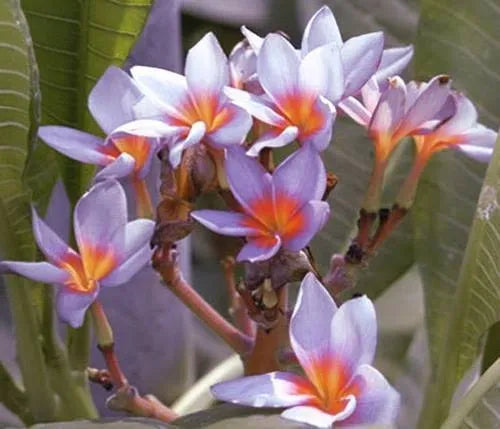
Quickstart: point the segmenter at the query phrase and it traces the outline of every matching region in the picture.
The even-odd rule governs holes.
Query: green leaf
[[[436,427],[446,417],[454,389],[480,351],[480,340],[491,326],[500,319],[500,271],[497,264],[500,259],[500,206],[499,202],[500,180],[500,140],[498,140],[480,195],[462,266],[454,299],[450,308],[450,317],[445,330],[446,335],[440,353],[438,364],[431,381],[427,398],[427,405],[422,416],[422,427]]]
[[[419,264],[424,285],[426,316],[433,374],[430,389],[436,386],[436,370],[441,356],[446,352],[449,321],[454,311],[452,306],[456,299],[458,277],[484,174],[485,167],[456,152],[449,151],[438,154],[429,165],[420,184],[414,208],[416,256]],[[421,15],[416,43],[415,69],[418,79],[427,79],[437,73],[449,73],[452,77],[456,88],[465,91],[478,108],[481,120],[487,125],[497,127],[500,120],[500,108],[491,89],[498,86],[500,76],[497,72],[500,62],[497,37],[498,20],[500,16],[500,5],[495,0],[480,0],[476,2],[465,0],[422,0],[421,5]],[[467,346],[469,356],[475,356],[478,351],[477,337],[475,332]],[[460,366],[462,372],[465,361]],[[432,406],[430,398],[427,403]]]
[[[34,260],[35,254],[35,247],[31,229],[29,202],[31,193],[23,184],[22,174],[37,125],[36,114],[38,107],[38,82],[36,78],[36,67],[28,28],[18,0],[8,0],[0,3],[0,152],[0,259]],[[39,329],[36,318],[35,305],[41,303],[36,289],[29,282],[13,277],[7,277],[6,282],[10,307],[16,332],[16,346],[28,404],[35,420],[46,420],[54,418],[55,404],[53,394],[50,388],[40,345],[38,341]]]
[[[463,429],[486,428],[500,427],[500,416],[498,412],[500,409],[500,359],[497,360],[480,378],[457,404],[453,412],[441,427],[443,429]]]
[[[121,65],[127,57],[144,25],[153,0],[86,0],[78,1],[56,0],[52,1],[22,0],[22,4],[29,23],[40,70],[40,85],[42,93],[42,123],[64,125],[97,134],[101,133],[87,110],[87,96],[97,80],[110,64]],[[34,153],[34,161],[28,170],[28,181],[35,189],[42,205],[46,205],[51,188],[60,173],[73,205],[86,189],[94,170],[94,166],[84,165],[62,156],[55,156],[51,149],[40,142]]]
[[[38,100],[33,96],[37,91],[37,82],[33,77],[36,67],[29,40],[29,34],[24,19],[16,1],[2,2],[0,13],[0,73],[0,198],[4,207],[2,223],[12,236],[12,243],[2,233],[2,250],[4,258],[33,260],[35,253],[35,249],[31,229],[29,202],[31,193],[25,187],[22,181],[22,174],[28,155],[28,148],[32,139],[32,125],[31,119],[36,110]],[[36,129],[36,123],[32,124]]]

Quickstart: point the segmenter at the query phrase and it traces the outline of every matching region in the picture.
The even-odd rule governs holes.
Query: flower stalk
[[[253,342],[252,338],[240,331],[225,319],[197,293],[189,283],[185,281],[179,266],[177,258],[178,257],[176,249],[168,245],[164,245],[156,250],[153,256],[153,266],[161,276],[166,286],[198,317],[236,352],[241,356],[245,356],[253,349]]]
[[[106,363],[107,369],[111,380],[118,390],[107,400],[106,405],[111,409],[117,411],[125,411],[137,416],[155,418],[167,422],[172,422],[178,415],[151,395],[140,396],[137,390],[134,386],[130,385],[120,366],[115,350],[112,330],[103,308],[99,301],[96,300],[90,307],[99,349],[101,352]]]

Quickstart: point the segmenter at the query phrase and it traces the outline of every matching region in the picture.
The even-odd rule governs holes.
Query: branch
[[[93,319],[98,344],[98,348],[102,353],[105,360],[111,382],[117,386],[117,390],[106,402],[107,407],[116,411],[125,411],[137,416],[155,418],[169,423],[177,418],[177,414],[163,404],[151,395],[140,396],[136,388],[130,385],[121,368],[114,347],[113,333],[103,308],[99,301],[95,301],[90,307]]]
[[[157,249],[153,256],[153,265],[156,270],[161,276],[164,282],[170,289],[182,302],[220,337],[237,353],[241,356],[246,356],[253,348],[253,339],[240,331],[225,319],[196,292],[189,283],[186,282],[182,275],[178,262],[178,254],[174,247],[164,246]]]

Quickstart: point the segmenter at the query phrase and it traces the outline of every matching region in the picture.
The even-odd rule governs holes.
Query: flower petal
[[[210,31],[197,43],[189,50],[186,58],[185,73],[188,86],[191,93],[197,96],[217,95],[222,91],[223,87],[229,84],[229,75],[228,60],[214,34]]]
[[[228,87],[224,89],[225,94],[231,99],[234,104],[244,109],[251,115],[265,123],[279,127],[283,127],[286,122],[286,119],[274,110],[263,98],[235,88],[230,88]]]
[[[360,389],[360,393],[356,395],[356,406],[353,412],[346,420],[342,421],[342,425],[359,425],[368,424],[372,425],[381,424],[381,425],[394,423],[398,413],[400,404],[400,395],[387,381],[381,373],[369,365],[361,365],[358,369],[353,379],[351,384],[355,384]]]
[[[478,114],[476,109],[471,101],[463,94],[454,94],[453,98],[456,108],[454,115],[437,129],[435,134],[444,137],[448,137],[460,134],[472,127],[477,123]]]
[[[382,54],[380,64],[377,71],[374,76],[377,81],[380,82],[390,77],[400,74],[402,70],[406,67],[413,57],[414,49],[412,45],[408,45],[408,46],[385,49]]]
[[[88,293],[77,292],[73,291],[67,287],[61,287],[56,298],[56,307],[59,318],[74,328],[78,328],[83,324],[85,313],[88,308],[94,301],[96,299],[99,292],[99,287],[97,286],[92,292]]]
[[[480,146],[465,144],[460,144],[455,147],[471,158],[479,162],[488,163],[491,159],[493,152],[493,148],[484,147]]]
[[[130,175],[134,170],[136,164],[135,160],[132,156],[127,153],[121,153],[113,162],[109,164],[101,170],[96,174],[94,180],[97,181],[109,179],[116,179],[124,177]]]
[[[378,104],[373,113],[371,121],[369,125],[369,130],[375,134],[392,135],[395,130],[399,125],[404,114],[404,109],[406,93],[406,87],[404,82],[400,77],[395,77],[390,80],[388,88],[381,94]]]
[[[308,273],[302,281],[290,323],[290,339],[291,345],[302,367],[311,381],[315,379],[314,367],[317,362],[322,362],[328,355],[331,336],[330,328],[334,315],[337,310],[337,306],[326,289],[317,279],[313,273]]]
[[[282,111],[286,111],[286,105],[280,101],[287,96],[295,93],[298,85],[299,59],[295,50],[291,44],[283,37],[277,34],[269,34],[265,39],[258,57],[257,65],[259,80],[264,90],[279,107]]]
[[[271,177],[257,160],[249,157],[245,154],[243,148],[237,146],[226,150],[225,170],[230,188],[234,196],[247,212],[257,217],[259,216],[252,208],[252,202],[259,199],[267,198],[271,198]]]
[[[145,219],[138,219],[128,223],[116,233],[112,240],[112,246],[121,257],[120,263],[110,274],[103,278],[100,282],[103,286],[116,286],[124,283],[131,279],[150,259],[153,251],[149,244],[155,225],[153,221]]]
[[[184,140],[176,143],[170,148],[169,155],[169,161],[172,167],[175,168],[180,164],[182,158],[182,154],[185,149],[191,146],[198,144],[202,140],[205,135],[206,131],[206,127],[205,122],[199,121],[194,123],[191,127],[187,136]]]
[[[318,428],[322,428],[329,429],[334,427],[333,423],[344,421],[348,416],[352,414],[356,406],[356,399],[354,396],[350,395],[347,399],[346,407],[340,412],[336,414],[329,414],[317,408],[309,406],[299,406],[288,409],[281,413],[281,417],[286,419],[308,424]]]
[[[255,33],[250,30],[245,26],[241,26],[241,31],[256,54],[259,54],[261,48],[264,41],[264,39]]]
[[[115,129],[111,132],[107,139],[108,140],[120,135],[129,135],[147,137],[153,139],[168,138],[176,135],[181,127],[170,125],[162,121],[151,119],[140,119],[126,123]]]
[[[88,100],[88,106],[91,113],[103,131],[107,134],[124,123],[134,120],[135,116],[132,108],[143,96],[141,92],[129,75],[126,72],[115,66],[110,66],[101,77],[91,91]]]
[[[273,174],[272,179],[276,197],[285,195],[297,202],[299,208],[311,200],[320,200],[325,192],[326,186],[326,173],[324,165],[318,153],[309,145],[305,145],[287,158],[277,167]]]
[[[102,246],[107,249],[110,244],[110,240],[117,230],[127,223],[127,209],[125,192],[118,182],[114,180],[106,180],[95,185],[86,193],[81,197],[76,206],[74,213],[74,225],[75,237],[82,255],[81,249],[87,246]]]
[[[302,56],[304,57],[315,48],[331,43],[335,43],[340,48],[343,43],[339,29],[334,16],[330,8],[325,5],[318,10],[308,22],[303,34],[301,49]]]
[[[299,390],[301,385],[308,382],[304,378],[292,373],[284,372],[274,372],[265,374],[245,377],[225,382],[219,383],[211,387],[211,391],[216,399],[233,403],[256,407],[288,407],[306,403],[314,397],[309,395],[294,393]]]
[[[232,87],[243,88],[245,84],[251,77],[256,75],[257,69],[257,58],[256,54],[246,41],[241,41],[235,45],[230,54],[228,59],[229,65],[230,83]]]
[[[365,296],[362,297],[351,299],[343,304],[335,314],[332,320],[330,330],[331,334],[330,347],[330,355],[342,362],[349,374],[353,374],[360,364],[371,364],[374,358],[377,339],[377,326],[375,310],[372,302]]]
[[[274,238],[270,237],[260,238],[262,237],[248,238],[248,243],[243,246],[237,257],[237,262],[245,261],[254,262],[263,261],[269,259],[276,254],[281,246],[281,239],[276,235]]]
[[[373,113],[379,102],[382,90],[381,85],[374,76],[362,87],[361,91],[361,95],[362,101],[365,107],[371,115]],[[384,91],[389,85],[389,81],[387,78],[382,84]]]
[[[380,63],[383,49],[384,40],[384,36],[382,32],[375,32],[354,37],[346,41],[342,47],[341,52],[344,71],[344,78],[345,82],[344,97],[355,95],[376,71]]]
[[[460,139],[464,144],[487,148],[493,150],[495,144],[498,137],[498,134],[492,130],[484,126],[478,124],[474,127],[473,127],[461,134]]]
[[[38,131],[39,137],[47,144],[54,149],[75,160],[90,164],[105,165],[113,159],[102,152],[103,139],[75,129],[59,126],[41,126]]]
[[[418,89],[418,95],[415,101],[409,108],[397,132],[397,138],[401,138],[413,132],[426,122],[433,119],[440,112],[450,96],[450,88],[451,82],[448,76],[440,75],[435,77],[426,85]]]
[[[245,110],[230,103],[227,103],[220,114],[227,115],[227,121],[218,128],[207,134],[207,141],[217,147],[221,147],[241,144],[245,139],[253,124],[251,116]]]
[[[344,91],[344,74],[340,49],[338,45],[331,43],[319,47],[309,52],[302,60],[299,67],[299,82],[301,90],[308,94],[322,95],[331,102],[335,104],[342,98]]]
[[[330,208],[328,203],[323,201],[309,201],[297,215],[303,217],[304,225],[302,229],[290,236],[282,237],[283,241],[283,247],[291,251],[298,251],[304,248],[323,227],[328,219],[330,212]]]
[[[189,96],[188,89],[185,77],[173,72],[159,68],[142,66],[135,66],[131,68],[131,73],[143,93],[160,108],[167,114],[179,120],[184,121],[188,119],[183,111],[183,106]]]
[[[301,138],[301,142],[307,142],[312,144],[316,151],[320,152],[325,150],[329,145],[331,141],[333,132],[333,127],[336,117],[336,108],[325,98],[321,96],[315,101],[314,108],[318,115],[322,117],[321,123],[321,127],[316,131],[314,133]]]
[[[237,236],[242,236],[255,235],[255,229],[245,226],[245,221],[249,218],[241,213],[216,210],[197,210],[192,212],[191,211],[191,216],[197,221],[212,231],[222,235]]]
[[[367,128],[369,123],[371,119],[371,114],[369,110],[364,106],[354,97],[351,96],[344,99],[339,103],[338,107],[346,114],[352,119],[359,124]]]
[[[141,270],[145,266],[149,263],[154,251],[151,247],[148,240],[148,243],[144,244],[136,253],[116,267],[112,272],[100,281],[103,287],[109,287],[118,286],[127,282]]]
[[[294,141],[298,137],[299,133],[299,129],[294,126],[289,126],[284,129],[278,134],[273,130],[262,135],[259,139],[254,142],[250,148],[246,153],[249,157],[255,157],[259,154],[262,149],[267,148],[276,148],[285,146]]]
[[[49,263],[45,262],[28,262],[6,261],[2,261],[0,264],[0,273],[15,273],[35,281],[45,283],[62,284],[69,279],[70,276],[68,272]]]
[[[32,223],[34,236],[38,246],[48,260],[52,263],[57,265],[66,254],[71,253],[76,255],[76,252],[72,249],[39,217],[35,209],[32,207]]]

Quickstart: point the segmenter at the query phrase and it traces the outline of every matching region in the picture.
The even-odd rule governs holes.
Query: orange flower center
[[[196,95],[196,97],[186,97],[184,101],[181,105],[176,107],[183,116],[183,120],[180,119],[168,118],[168,122],[173,125],[184,126],[190,126],[196,122],[204,122],[207,128],[207,132],[215,131],[229,122],[233,117],[233,112],[226,106],[220,106],[219,97],[215,95],[207,94]]]
[[[330,414],[336,414],[342,412],[348,404],[347,396],[352,395],[356,397],[360,395],[362,387],[358,380],[351,381],[351,376],[345,366],[338,360],[333,360],[330,358],[326,358],[315,361],[308,369],[307,373],[309,380],[304,379],[304,382],[297,385],[297,390],[293,393],[311,395],[315,397],[308,403]],[[351,383],[347,386],[350,381]]]
[[[123,153],[126,153],[132,156],[135,160],[135,164],[134,171],[136,172],[143,168],[147,161],[150,153],[151,147],[147,137],[127,135],[122,137],[118,137],[111,139],[110,143],[102,148],[102,152],[116,159],[119,156]]]
[[[289,125],[297,126],[300,131],[300,138],[305,139],[320,130],[324,124],[324,118],[316,102],[318,96],[301,93],[292,93],[282,97],[279,100],[279,107],[282,113],[287,119],[289,121]]]
[[[117,266],[117,257],[111,250],[97,246],[85,244],[81,246],[81,256],[73,253],[68,253],[61,259],[60,266],[70,273],[70,278],[65,285],[78,292],[88,293],[94,290],[97,282],[109,274]]]
[[[261,240],[264,246],[269,244],[270,240],[274,243],[274,236],[278,235],[283,239],[292,238],[305,228],[305,219],[303,214],[299,211],[300,203],[294,198],[286,194],[276,194],[275,199],[270,195],[264,197],[253,201],[250,205],[255,216],[248,216],[244,221],[244,226],[250,227],[257,230],[262,234],[256,240]]]

